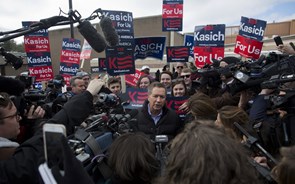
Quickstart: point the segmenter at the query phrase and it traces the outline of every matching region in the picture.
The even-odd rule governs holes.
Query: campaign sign
[[[142,74],[142,72],[136,69],[134,74],[129,74],[125,75],[125,79],[126,83],[130,85],[131,86],[136,86],[137,83]]]
[[[69,86],[70,86],[70,80],[72,77],[72,75],[64,74],[62,74],[62,76],[64,79],[66,85]]]
[[[242,56],[248,58],[257,59],[260,57],[261,49],[262,51],[263,42],[258,41],[253,39],[251,39],[238,35],[236,39],[236,43],[234,51],[234,53],[240,54]]]
[[[187,46],[175,46],[173,47],[166,47],[167,61],[168,62],[188,62],[188,60],[190,52],[190,48]]]
[[[267,23],[266,21],[257,19],[249,18],[241,16],[241,22],[239,30],[239,35],[249,38],[254,39],[258,41],[262,41],[263,39],[263,37]]]
[[[110,18],[116,31],[119,36],[120,41],[118,46],[123,47],[131,47],[132,50],[134,47],[134,31],[133,20],[133,16],[131,12],[120,11],[102,10],[102,15],[103,15]]]
[[[40,66],[51,66],[52,64],[52,62],[50,52],[31,52],[27,53],[27,59],[28,65],[29,67]]]
[[[71,50],[62,50],[61,52],[60,61],[62,62],[69,63],[80,64],[80,52],[75,51]]]
[[[190,47],[190,56],[193,57],[194,57],[194,49],[193,51],[194,43],[194,36],[192,35],[185,34],[184,39],[184,46],[186,46]]]
[[[166,104],[168,108],[174,110],[179,116],[181,120],[185,120],[184,119],[186,115],[186,112],[185,112],[181,110],[179,110],[179,108],[183,103],[187,102],[189,97],[188,96],[180,97],[167,96],[166,99]]]
[[[79,52],[81,52],[81,47],[80,40],[79,40],[72,38],[63,38],[62,46],[62,50],[69,50]]]
[[[224,56],[224,47],[196,47],[195,45],[194,49],[194,53],[195,63],[196,67],[201,68],[207,63],[207,64],[211,64],[213,63],[213,59],[221,60]]]
[[[224,47],[225,33],[225,24],[218,24],[216,25],[197,26],[195,27],[194,36],[194,46],[201,47],[201,46],[214,47]]]
[[[100,69],[99,71],[99,67],[91,67],[91,73],[99,73]]]
[[[85,59],[90,59],[91,55],[92,48],[89,44],[86,39],[84,39],[84,43],[82,47],[82,50],[80,56],[80,60]]]
[[[166,37],[144,37],[140,38],[135,38],[135,45],[134,54],[135,60],[138,59],[144,59],[148,57],[150,57],[162,60],[163,58],[164,51],[166,39]]]
[[[148,97],[148,93],[147,89],[133,88],[127,88],[126,91],[124,102],[125,101],[129,102],[128,105],[125,105],[124,108],[131,109],[137,109],[142,107],[144,102]]]
[[[36,81],[36,82],[45,81],[51,80],[53,77],[53,71],[52,66],[34,66],[36,67],[29,68],[29,75],[33,77],[35,77]]]
[[[63,74],[71,75],[72,76],[76,75],[77,72],[79,68],[79,64],[70,63],[66,63],[62,62],[60,64],[60,72],[61,76]]]
[[[98,63],[99,71],[106,71],[107,69],[106,62],[106,58],[98,58]]]
[[[162,31],[182,31],[183,13],[183,0],[163,0],[162,15]]]
[[[44,36],[24,36],[24,40],[25,50],[27,53],[30,52],[50,52],[50,49],[49,38]]]
[[[30,33],[29,33],[24,36],[38,36],[36,37],[41,36],[47,36],[48,38],[48,29],[40,29],[40,30]],[[34,26],[32,25],[38,23],[35,21],[23,21],[22,24],[23,27],[29,29],[30,26]]]

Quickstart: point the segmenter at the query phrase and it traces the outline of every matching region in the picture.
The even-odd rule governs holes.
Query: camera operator
[[[57,113],[63,106],[66,102],[70,100],[73,96],[83,93],[86,89],[85,83],[82,77],[80,76],[73,76],[70,80],[70,84],[71,90],[58,95],[57,98],[53,101],[52,110],[55,113]]]
[[[48,82],[45,90],[46,96],[47,94],[46,102],[53,102],[57,97],[59,95],[62,93],[62,88],[65,84],[65,82],[63,76],[59,75],[55,75],[53,80],[49,81]]]
[[[293,133],[285,129],[284,128],[284,125],[289,125],[291,124],[286,117],[287,117],[287,112],[288,110],[281,107],[277,107],[272,105],[270,99],[269,100],[270,95],[274,95],[275,89],[262,89],[258,96],[255,98],[250,110],[249,115],[253,127],[261,122],[261,124],[256,130],[259,134],[260,141],[270,153],[274,155],[278,155],[279,148],[284,144],[289,144],[292,139],[292,135]],[[284,92],[281,91],[280,93],[282,96]],[[285,143],[287,137],[288,141]]]
[[[17,147],[12,156],[8,159],[0,161],[0,173],[1,183],[28,183],[35,184],[40,183],[39,178],[38,166],[44,155],[43,140],[39,130],[32,138],[23,143],[19,146],[16,145],[13,147]],[[96,78],[95,80],[91,81],[86,91],[81,94],[74,97],[66,104],[62,110],[57,113],[54,117],[47,121],[49,123],[63,123],[67,127],[67,131],[69,135],[73,133],[74,127],[80,125],[83,121],[89,114],[93,106],[93,96],[97,95],[104,83]],[[9,98],[3,96],[8,103],[12,105],[6,106],[0,109],[0,111],[8,111],[13,115],[6,117],[8,116],[0,117],[5,121],[3,125],[7,126],[13,130],[14,136],[17,131],[17,126],[16,121],[21,118],[14,112],[11,111],[14,109],[12,102],[10,102]],[[13,121],[16,126],[12,127],[10,123],[6,125],[7,121]],[[71,177],[70,173],[66,173],[65,177],[66,176]],[[12,134],[8,137],[10,138]]]

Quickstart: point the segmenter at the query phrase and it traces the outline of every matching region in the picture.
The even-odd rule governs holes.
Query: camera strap
[[[82,129],[78,129],[75,133],[75,137],[80,140],[84,143],[88,145],[94,155],[99,155],[103,154],[103,152],[100,146],[95,139],[91,134]],[[110,178],[112,174],[112,170],[109,167],[104,161],[103,159],[96,159],[97,163],[97,166],[100,172],[106,180]]]

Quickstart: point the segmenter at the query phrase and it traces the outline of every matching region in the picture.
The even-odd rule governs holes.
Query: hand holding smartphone
[[[282,45],[283,45],[283,42],[280,36],[277,36],[273,38],[277,46]]]
[[[62,170],[63,159],[61,139],[61,136],[66,136],[66,129],[64,125],[60,124],[53,124],[46,123],[43,127],[43,133],[44,147],[44,151],[45,159],[49,168],[53,168],[51,167],[58,165]]]

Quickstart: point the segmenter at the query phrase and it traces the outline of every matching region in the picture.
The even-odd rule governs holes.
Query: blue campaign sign
[[[148,57],[150,57],[162,60],[163,58],[164,51],[166,39],[166,37],[144,37],[140,38],[135,38],[135,45],[134,54],[135,60],[138,59],[144,59]]]
[[[241,22],[239,31],[239,35],[243,36],[247,38],[254,39],[260,41],[262,41],[266,26],[267,22],[263,20],[256,19],[244,17],[242,15],[241,20]]]
[[[197,26],[195,27],[194,36],[194,46],[200,47],[204,46],[211,47],[224,47],[225,33],[225,24],[218,24],[216,25]]]
[[[127,92],[123,94],[120,97],[122,101],[127,102],[126,105],[122,106],[126,109],[137,109],[142,107],[144,102],[148,97],[148,93],[147,89],[133,88],[127,88],[126,91]]]
[[[98,65],[99,71],[106,71],[107,70],[106,63],[106,58],[98,58]]]
[[[184,39],[184,46],[186,46],[190,47],[190,56],[193,57],[194,57],[194,49],[193,51],[194,43],[194,36],[192,35],[185,34]]]
[[[133,51],[129,51],[125,50],[120,47],[115,47],[117,48],[109,49],[106,53],[106,61],[107,73],[112,76],[127,74],[134,74],[135,72],[135,67],[134,56]]]
[[[48,29],[42,29],[40,30],[39,30],[35,32],[24,35],[26,36],[48,36]],[[32,21],[24,21],[23,20],[22,25],[24,28],[28,28],[33,24],[37,22]]]
[[[81,51],[81,41],[76,39],[70,38],[63,38],[62,46],[62,50],[69,50],[79,52]]]
[[[29,67],[42,66],[51,66],[52,64],[52,62],[50,52],[28,52],[27,55],[27,59],[28,65]]]
[[[106,10],[102,10],[102,14],[107,17],[109,17],[112,21],[114,27],[119,36],[120,42],[119,41],[119,46],[130,46],[133,50],[134,44],[134,31],[133,20],[133,16],[131,12],[119,11]]]
[[[65,63],[61,62],[60,65],[60,74],[65,74],[73,76],[76,75],[77,72],[79,68],[79,64],[69,63]]]
[[[190,52],[190,48],[187,46],[174,46],[172,47],[166,47],[167,61],[168,62],[188,62],[188,60]]]

